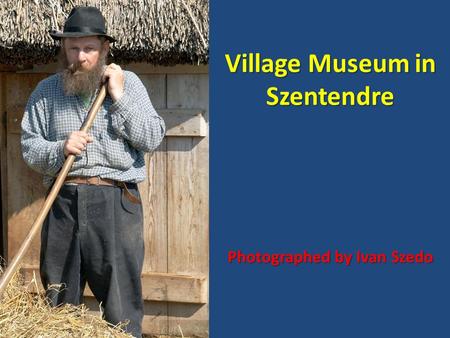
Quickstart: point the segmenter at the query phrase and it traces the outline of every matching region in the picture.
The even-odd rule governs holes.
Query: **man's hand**
[[[93,138],[85,132],[79,131],[75,131],[71,133],[70,132],[69,136],[65,142],[64,147],[64,154],[66,158],[69,154],[80,155],[86,148],[87,143],[89,143],[93,142]]]
[[[112,63],[106,67],[102,79],[104,83],[108,79],[108,92],[114,102],[118,101],[122,96],[124,92],[124,73],[120,66]]]

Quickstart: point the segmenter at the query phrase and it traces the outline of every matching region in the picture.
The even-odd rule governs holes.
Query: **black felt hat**
[[[65,23],[63,32],[53,30],[49,32],[52,38],[59,41],[61,38],[72,37],[99,36],[103,36],[111,42],[115,42],[115,39],[107,34],[105,24],[105,20],[100,10],[94,7],[75,7],[70,13]]]

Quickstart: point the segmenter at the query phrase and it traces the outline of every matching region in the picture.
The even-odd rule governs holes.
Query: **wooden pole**
[[[35,236],[39,232],[44,221],[65,180],[72,166],[75,159],[75,155],[71,154],[66,158],[65,162],[46,199],[43,207],[37,217],[23,243],[3,274],[0,281],[0,297],[1,297],[11,279],[19,267],[22,260],[30,246]],[[80,130],[81,131],[87,132],[92,125],[96,115],[103,102],[106,95],[106,84],[103,84],[92,106],[84,123]]]

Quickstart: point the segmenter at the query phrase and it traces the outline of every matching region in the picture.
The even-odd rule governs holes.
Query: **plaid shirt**
[[[165,132],[164,122],[154,109],[143,84],[133,72],[125,71],[125,89],[122,98],[114,103],[108,95],[99,111],[89,133],[93,136],[94,140],[81,155],[77,156],[68,176],[97,176],[125,182],[139,182],[145,179],[145,169],[144,152],[151,152],[160,144]],[[50,186],[64,163],[64,144],[66,139],[71,132],[79,130],[87,115],[91,102],[86,109],[81,98],[77,96],[65,96],[63,86],[61,74],[55,74],[40,82],[30,97],[23,116],[21,141],[23,157],[26,163],[33,169],[44,174],[44,186]]]

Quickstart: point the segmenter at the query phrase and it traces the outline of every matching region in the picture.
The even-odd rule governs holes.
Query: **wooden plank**
[[[168,138],[168,204],[169,212],[168,216],[169,246],[169,267],[168,272],[191,273],[197,272],[205,274],[208,270],[208,192],[207,161],[205,162],[202,150],[207,146],[206,139],[194,138]],[[202,157],[203,161],[198,160]]]
[[[166,181],[167,161],[166,151],[167,151],[166,139],[164,139],[157,150],[151,154],[146,154],[147,179],[143,182],[139,184],[140,191],[143,203],[144,219],[144,239],[146,247],[143,269],[143,273],[152,272],[167,272],[167,185]],[[148,91],[154,107],[157,109],[166,109],[166,74],[148,75],[138,74]]]
[[[14,114],[10,120],[8,115],[7,131],[7,178],[6,183],[8,188],[7,203],[8,207],[7,211],[8,227],[8,260],[13,257],[27,235],[36,215],[37,215],[42,206],[45,193],[45,189],[42,184],[42,176],[31,170],[25,163],[22,158],[20,142],[20,135],[16,133],[19,120],[14,125]],[[6,111],[16,112],[16,114],[23,114],[23,109],[17,108],[25,106],[29,96],[39,81],[47,76],[40,74],[29,74],[25,75],[11,74],[7,74]],[[24,264],[33,264],[37,265],[39,261],[39,238],[35,238],[27,254],[24,259]],[[13,134],[9,132],[8,127],[12,127]]]
[[[167,329],[167,316],[164,315],[160,308],[163,303],[145,301],[144,306],[144,312],[145,314],[142,323],[142,330],[143,334],[151,335],[151,337],[165,338],[184,337],[206,338],[209,337],[208,322],[206,319],[198,320],[187,318],[182,318],[172,328],[170,332]],[[100,316],[99,307],[98,302],[92,297],[85,297],[84,301],[87,307],[91,309],[90,313],[94,315]],[[198,311],[198,305],[182,304],[191,308],[189,312],[193,313]],[[189,336],[185,335],[189,332]]]
[[[207,274],[208,270],[208,197],[207,160],[206,162],[208,145],[207,138],[168,138],[169,183],[169,232],[169,272],[179,271],[186,273],[202,272]],[[169,334],[177,334],[180,326],[186,336],[207,337],[209,310],[207,305],[201,306],[196,306],[189,304],[169,303]],[[191,140],[191,144],[188,144],[187,140]]]
[[[180,329],[182,330],[184,337],[209,337],[208,309],[208,305],[190,304],[169,303],[169,335],[174,336],[180,336]]]
[[[42,184],[42,176],[30,169],[22,159],[20,141],[20,135],[12,134],[8,134],[8,140],[7,163],[8,167],[7,174],[8,198],[7,197],[8,208],[7,212],[8,218],[8,260],[12,259],[23,242],[28,233],[35,218],[43,206],[45,193],[45,189]],[[23,261],[26,264],[38,264],[39,260],[40,240],[40,236],[36,236]]]
[[[205,138],[183,137],[168,137],[168,195],[169,257],[169,273],[201,273],[208,276],[209,261],[208,254],[209,250],[208,234],[209,230],[208,218],[208,162],[209,140],[207,134]],[[174,108],[183,109],[201,109],[206,123],[208,119],[208,77],[203,75],[167,75],[167,83],[168,109]],[[169,303],[169,334],[180,335],[180,327],[185,336],[208,337],[209,305]]]
[[[158,109],[158,114],[163,118],[166,125],[166,136],[196,136],[203,137],[207,136],[207,124],[204,117],[204,113],[200,110],[190,109]],[[8,108],[7,117],[7,127],[8,133],[19,134],[21,133],[21,122],[25,107],[24,105],[14,105]]]
[[[124,65],[124,64],[121,65],[123,69],[129,70],[134,72],[137,74],[208,74],[209,70],[208,65],[186,65],[164,66],[156,66],[146,63],[132,63]],[[56,61],[54,63],[35,65],[31,68],[28,65],[26,69],[20,71],[20,73],[32,73],[51,74],[55,73],[59,71],[60,67]]]
[[[187,137],[183,138],[169,137],[167,145],[168,159],[168,196],[169,256],[174,259],[170,260],[168,272],[189,273],[208,273],[208,219],[208,158],[209,142],[208,137],[202,138]],[[207,79],[204,75],[167,75],[167,81],[168,109],[174,108],[183,109],[202,109],[206,111],[209,105],[207,93],[208,86]]]
[[[158,337],[163,334],[168,334],[168,326],[167,307],[167,303],[161,302],[144,301],[144,316],[142,324],[142,332],[145,334],[154,334]]]
[[[143,273],[154,272],[167,272],[167,194],[166,171],[167,164],[166,143],[166,139],[165,138],[154,153],[146,155],[147,180],[139,184],[139,188],[143,204],[144,224],[144,234],[145,252],[143,268]]]
[[[207,136],[207,124],[205,120],[204,115],[202,111],[198,109],[159,109],[158,114],[163,118],[166,125],[166,136],[196,136],[203,137]]]
[[[162,273],[146,273],[141,276],[143,291],[143,299],[147,301],[172,302],[198,304],[205,304],[207,301],[207,291],[208,287],[206,277],[200,275],[196,276]],[[39,270],[37,266],[32,266],[24,265],[21,269],[26,282],[30,282],[35,275],[41,292],[43,289],[39,276]],[[85,296],[93,297],[93,292],[86,286]]]
[[[19,69],[18,68],[16,65],[3,64],[0,64],[0,72],[14,72]]]
[[[140,192],[143,202],[145,254],[143,268],[143,273],[156,272],[167,272],[167,261],[168,257],[167,240],[167,183],[166,179],[167,165],[167,142],[164,138],[157,150],[151,154],[146,154],[147,179],[139,185]],[[143,333],[160,335],[168,333],[168,303],[164,302],[144,301],[144,316],[142,326]],[[148,75],[137,74],[142,80],[147,89],[153,105],[157,109],[164,109],[167,107],[166,98],[166,74]]]
[[[207,111],[208,107],[209,89],[208,75],[204,74],[167,74],[167,108],[201,109]],[[208,120],[206,114],[205,118]]]
[[[163,337],[160,335],[167,335],[168,331],[167,316],[164,308],[165,304],[160,302],[144,301],[144,317],[142,323],[142,333],[152,335],[151,337]],[[99,307],[99,303],[92,297],[84,297],[84,303],[93,315],[100,316]]]
[[[153,302],[145,301],[144,304],[144,317],[142,320],[142,333],[145,334],[151,335],[151,337],[156,337],[161,338],[161,335],[167,335],[168,333],[167,316],[165,312],[164,308],[162,308],[165,304],[158,302]],[[85,297],[85,301],[86,305],[89,309],[99,309],[98,304],[93,297]],[[90,311],[91,313],[96,315],[100,315],[100,311]],[[174,338],[173,336],[169,338]]]
[[[14,65],[0,64],[0,72],[14,72],[19,71],[32,69],[33,66],[31,64],[21,65]]]
[[[7,183],[7,172],[6,159],[7,159],[6,134],[6,76],[0,73],[0,175],[1,197],[1,225],[0,230],[2,237],[0,245],[0,255],[7,261],[7,252],[8,248],[7,235],[7,194],[8,190]]]
[[[24,103],[20,105],[13,105],[8,107],[7,116],[6,121],[7,119],[7,130],[9,134],[21,134],[21,123],[23,116],[25,108],[25,107]]]
[[[7,100],[7,106],[18,105],[25,105],[26,104],[31,93],[34,89],[40,80],[46,78],[49,74],[23,74],[14,73],[6,75],[7,92],[6,96]]]
[[[166,108],[166,74],[137,74],[143,83],[146,88],[152,103],[155,109],[162,109]]]
[[[155,66],[150,64],[144,63],[131,63],[124,66],[125,69],[130,70],[136,73],[143,74],[149,74],[147,73],[154,74],[208,74],[209,70],[208,65],[188,65],[162,66]]]
[[[143,297],[145,300],[162,301],[185,303],[203,304],[207,303],[207,281],[205,276],[193,276],[164,273],[148,273],[142,275],[143,289]]]

